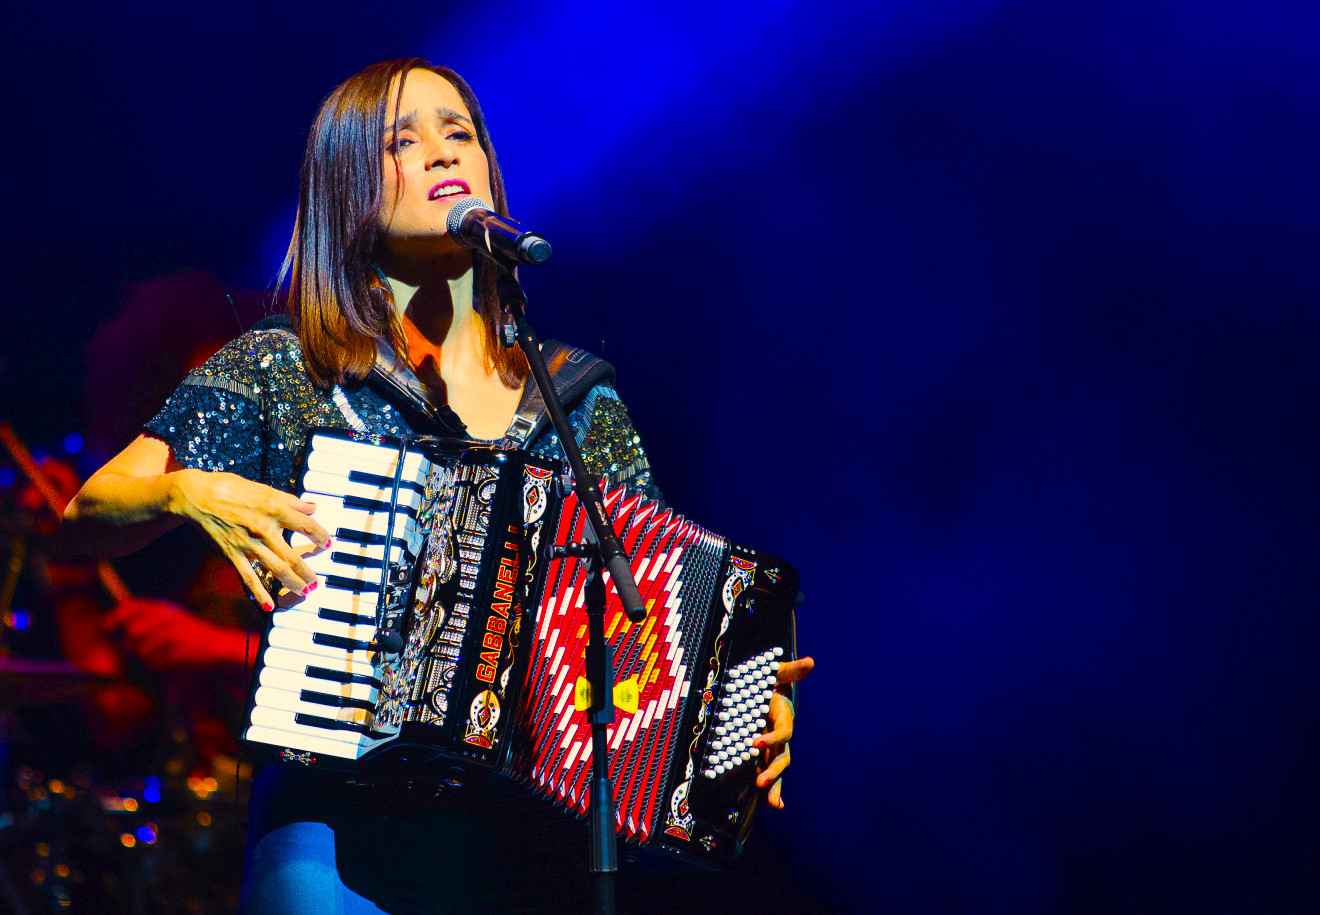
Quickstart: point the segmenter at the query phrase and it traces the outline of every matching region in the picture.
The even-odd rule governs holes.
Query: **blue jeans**
[[[591,896],[586,874],[585,826],[556,811],[531,816],[478,787],[457,794],[445,805],[421,805],[403,796],[382,792],[364,796],[338,789],[335,779],[273,765],[262,772],[253,788],[240,915],[435,915],[476,912],[558,912],[590,909]]]

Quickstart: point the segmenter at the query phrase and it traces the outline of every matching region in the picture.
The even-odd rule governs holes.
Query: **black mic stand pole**
[[[615,822],[616,807],[608,770],[608,725],[614,722],[614,674],[612,652],[603,632],[607,597],[603,573],[608,570],[630,621],[637,623],[646,617],[625,550],[605,512],[602,494],[594,478],[589,474],[543,358],[535,329],[525,319],[526,298],[511,269],[501,266],[497,291],[502,305],[515,322],[517,343],[522,348],[574,476],[574,487],[590,524],[588,542],[554,547],[554,555],[581,555],[589,577],[583,593],[589,622],[585,669],[592,699],[588,717],[592,731],[592,774],[590,810],[590,870],[593,885],[594,911],[598,915],[612,915],[615,910],[615,879],[618,869]]]

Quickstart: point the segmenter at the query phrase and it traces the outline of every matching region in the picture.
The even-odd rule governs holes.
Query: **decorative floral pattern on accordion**
[[[671,794],[668,813],[665,822],[665,834],[690,841],[692,827],[695,819],[690,810],[688,798],[696,771],[697,745],[711,719],[716,688],[720,674],[720,653],[724,645],[723,637],[729,626],[737,598],[754,580],[756,564],[737,556],[730,556],[730,572],[723,585],[721,592],[724,610],[709,662],[709,670],[692,739],[689,745],[684,777]]]
[[[440,538],[434,534],[428,538],[428,555],[433,544],[439,552],[449,552],[450,580],[458,572],[458,590],[445,618],[418,636],[418,643],[424,648],[413,684],[409,720],[439,725],[444,721],[465,634],[472,610],[471,601],[489,522],[490,503],[497,477],[495,470],[483,465],[464,465],[449,488],[452,502],[447,513],[449,530]]]
[[[492,690],[488,689],[478,693],[471,703],[468,720],[465,729],[464,741],[486,749],[492,748],[494,744],[493,738],[501,713],[501,707],[498,695]]]
[[[425,492],[418,518],[426,543],[417,585],[412,601],[412,618],[404,651],[397,657],[383,655],[381,696],[376,716],[377,726],[397,727],[404,720],[419,720],[421,712],[414,708],[414,688],[419,670],[427,657],[435,654],[434,640],[450,615],[442,599],[442,587],[452,580],[458,569],[453,547],[454,534],[452,509],[455,491],[453,470],[434,463],[425,485]],[[438,724],[442,723],[446,709],[443,695],[429,707]]]

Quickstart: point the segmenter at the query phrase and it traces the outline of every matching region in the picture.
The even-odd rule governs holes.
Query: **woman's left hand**
[[[778,672],[778,688],[770,703],[770,719],[768,731],[757,738],[754,745],[762,749],[760,772],[757,779],[757,786],[763,788],[769,786],[767,797],[769,804],[777,809],[783,809],[782,790],[782,774],[790,762],[789,741],[794,729],[794,707],[789,697],[792,684],[805,678],[814,668],[814,661],[810,656],[782,664]]]

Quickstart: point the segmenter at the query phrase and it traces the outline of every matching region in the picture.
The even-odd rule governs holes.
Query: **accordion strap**
[[[388,343],[377,340],[377,359],[367,380],[397,403],[401,401],[449,436],[463,437],[465,431],[459,418],[446,404],[436,402],[431,391],[397,355]],[[540,345],[557,392],[566,409],[571,410],[598,384],[613,382],[615,371],[611,364],[583,350],[555,340],[546,340]],[[512,423],[497,447],[508,449],[523,449],[549,425],[550,419],[539,390],[529,379],[524,390]],[[259,321],[253,329],[276,330],[295,336],[288,315],[274,315]]]
[[[431,390],[418,379],[407,363],[399,359],[393,347],[383,340],[376,340],[377,357],[368,378],[368,383],[373,384],[380,393],[392,394],[393,398],[407,405],[448,436],[464,438],[466,432],[460,419],[447,404],[437,402]]]
[[[614,381],[614,367],[606,361],[590,354],[583,350],[555,340],[542,341],[541,349],[557,393],[566,410],[570,410],[597,385]],[[526,385],[514,418],[499,447],[523,449],[550,424],[550,418],[543,399],[537,386],[529,381]]]

